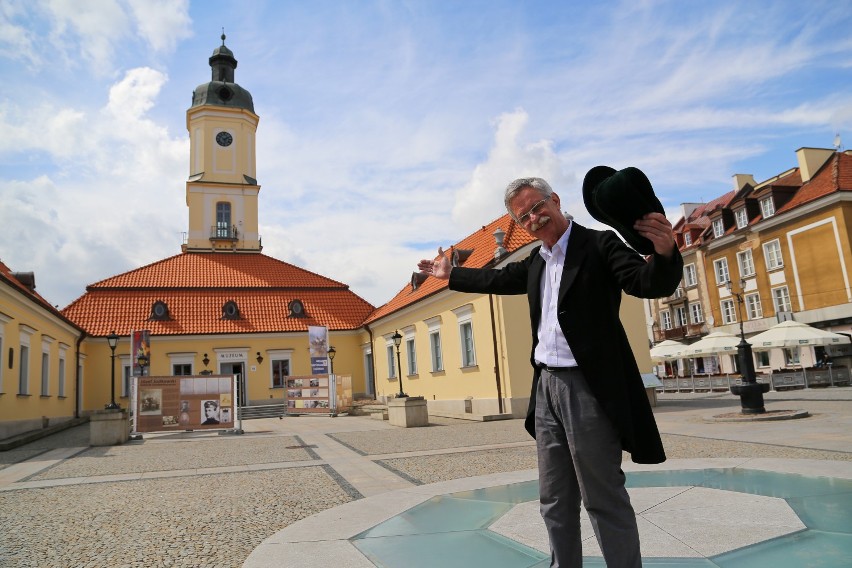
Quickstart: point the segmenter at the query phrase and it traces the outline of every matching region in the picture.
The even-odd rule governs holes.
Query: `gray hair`
[[[543,198],[549,197],[553,192],[552,188],[544,179],[536,177],[531,177],[527,178],[519,178],[511,182],[507,187],[505,191],[504,203],[507,210],[514,219],[514,213],[510,208],[510,203],[523,188],[530,187],[538,191]]]

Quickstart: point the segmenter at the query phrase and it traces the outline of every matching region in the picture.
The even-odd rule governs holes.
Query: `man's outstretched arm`
[[[426,259],[419,261],[418,268],[421,273],[441,279],[449,279],[450,273],[452,270],[452,266],[449,257],[444,252],[441,246],[438,249],[438,256],[434,260]]]

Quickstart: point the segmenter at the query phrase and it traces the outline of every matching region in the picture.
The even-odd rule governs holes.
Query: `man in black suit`
[[[508,264],[500,270],[453,267],[440,248],[437,260],[421,260],[417,267],[426,274],[449,280],[450,289],[466,292],[528,295],[532,328],[534,377],[525,427],[537,441],[541,511],[548,532],[552,554],[551,567],[577,567],[583,565],[579,515],[581,501],[587,510],[608,567],[641,567],[638,529],[621,468],[622,449],[628,451],[636,463],[661,463],[666,459],[662,443],[631,347],[618,316],[622,290],[632,295],[645,298],[671,296],[681,279],[683,262],[674,241],[671,224],[660,211],[636,215],[633,225],[619,229],[648,246],[648,259],[627,246],[611,231],[595,231],[576,224],[560,211],[560,198],[542,178],[521,178],[508,185],[504,203],[515,221],[543,243],[524,260]],[[632,187],[632,172],[623,171],[610,178]]]

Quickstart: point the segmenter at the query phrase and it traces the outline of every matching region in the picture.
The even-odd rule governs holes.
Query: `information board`
[[[135,409],[135,432],[149,432],[179,430],[197,430],[233,428],[236,417],[235,401],[235,377],[231,375],[210,375],[206,376],[167,376],[137,377]]]
[[[287,376],[285,383],[288,414],[309,413],[328,413],[332,412],[329,393],[331,392],[329,375],[310,375],[308,376]]]

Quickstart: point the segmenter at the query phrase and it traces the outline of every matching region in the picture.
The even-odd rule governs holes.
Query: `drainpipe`
[[[491,319],[492,335],[494,358],[494,369],[496,381],[498,405],[500,415],[504,413],[501,384],[501,380],[499,368],[499,361],[495,315],[494,305],[493,303],[494,299],[492,294],[489,294],[489,303]]]
[[[375,368],[374,347],[373,343],[374,339],[372,330],[367,323],[364,326],[368,333],[370,338],[370,343],[371,347],[370,352],[372,375],[371,379],[373,386],[373,390],[374,398],[375,400],[377,396],[377,392],[375,378]]]
[[[81,331],[81,334],[78,338],[76,343],[75,358],[75,403],[74,418],[80,418],[81,398],[81,388],[80,365],[80,346],[86,335],[86,331]]]

